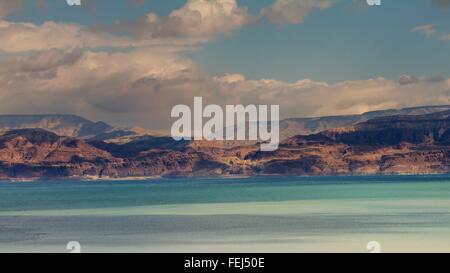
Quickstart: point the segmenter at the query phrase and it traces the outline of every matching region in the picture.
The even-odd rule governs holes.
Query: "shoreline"
[[[279,177],[302,178],[325,178],[330,177],[345,178],[352,177],[356,178],[373,177],[414,177],[412,176],[423,177],[450,176],[450,173],[412,173],[410,174],[340,174],[332,175],[334,174],[326,175],[249,175],[227,176],[152,176],[106,177],[85,176],[79,177],[47,177],[25,178],[0,178],[0,182],[23,183],[27,183],[51,181],[70,181],[93,182],[138,181],[167,180],[178,181],[176,180],[190,179],[209,180],[216,179],[233,180],[257,178],[275,178]]]

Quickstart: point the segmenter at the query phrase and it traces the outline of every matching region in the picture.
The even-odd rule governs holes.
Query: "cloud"
[[[426,24],[424,25],[420,25],[415,27],[411,29],[411,32],[416,32],[421,34],[428,38],[433,37],[437,32],[437,24]]]
[[[416,32],[421,34],[428,38],[432,38],[436,36],[438,37],[436,37],[439,41],[446,42],[450,41],[450,34],[438,30],[438,24],[427,24],[423,25],[420,25],[411,29],[411,32]]]
[[[248,14],[247,8],[238,6],[235,0],[188,0],[186,4],[179,9],[173,11],[167,16],[161,17],[153,13],[149,13],[135,21],[115,23],[111,26],[105,26],[89,27],[72,23],[66,23],[46,22],[40,25],[29,23],[19,23],[0,20],[0,51],[15,52],[36,51],[50,49],[97,48],[121,48],[151,46],[167,46],[180,47],[201,44],[220,34],[227,34],[248,24],[255,21],[255,17]]]
[[[338,2],[335,0],[277,0],[274,4],[268,7],[264,8],[261,12],[261,16],[266,17],[271,21],[277,24],[298,24],[304,22],[305,18],[313,11],[319,9],[326,9],[331,7]]]
[[[416,32],[421,34],[428,38],[435,37],[433,36],[438,36],[438,40],[445,42],[446,42],[450,41],[450,34],[443,31],[439,31],[438,28],[438,24],[433,23],[435,24],[426,24],[417,26],[411,29],[411,32]],[[445,9],[450,8],[450,0],[431,0],[432,5],[437,8],[443,8]]]
[[[51,49],[66,49],[85,48],[89,49],[102,48],[123,48],[153,46],[168,46],[181,48],[200,45],[220,35],[225,35],[266,18],[278,24],[293,24],[302,23],[308,14],[317,9],[325,9],[334,5],[338,0],[278,0],[272,5],[262,9],[259,16],[249,14],[247,7],[239,6],[236,0],[188,0],[181,8],[172,11],[168,16],[160,16],[151,12],[135,20],[127,21],[119,21],[111,25],[99,25],[90,27],[74,23],[65,23],[48,21],[41,24],[8,21],[4,19],[0,19],[0,51],[13,53]],[[0,11],[0,17],[2,13],[11,12],[21,7],[20,2],[0,0],[0,7],[4,6]]]
[[[0,0],[0,18],[4,17],[18,11],[22,9],[22,6],[23,4],[21,0]]]
[[[280,104],[282,116],[287,117],[317,116],[328,115],[352,114],[375,110],[404,107],[409,106],[426,105],[449,104],[450,85],[444,77],[435,78],[422,77],[413,84],[404,85],[398,82],[383,78],[378,78],[355,81],[345,81],[332,84],[305,79],[290,83],[271,79],[249,80],[241,80],[230,83],[227,75],[225,81],[221,78],[216,78],[223,93],[222,97],[233,97],[237,103],[250,104],[258,103],[263,104]]]
[[[439,83],[447,81],[447,80],[444,76],[440,75],[436,75],[438,76],[427,77],[423,77],[422,80],[426,82],[433,83]]]
[[[82,53],[78,51],[74,51],[66,53],[56,50],[49,50],[31,56],[27,58],[18,58],[14,60],[9,59],[2,61],[2,65],[0,68],[0,74],[3,78],[7,78],[11,81],[21,81],[26,77],[30,79],[49,79],[54,78],[58,75],[56,73],[58,68],[67,65],[73,65],[82,55]]]
[[[149,13],[136,22],[128,23],[119,23],[115,26],[122,30],[128,30],[142,36],[154,38],[169,37],[209,37],[221,33],[227,33],[240,28],[251,22],[254,18],[248,13],[247,8],[238,6],[236,0],[188,0],[186,4],[179,9],[173,11],[166,17],[161,17],[154,13]]]
[[[401,75],[399,79],[399,83],[400,85],[404,85],[415,84],[419,82],[419,79],[413,76],[407,75]]]
[[[32,23],[17,23],[0,20],[0,39],[3,43],[0,43],[0,50],[7,52],[14,52],[35,51],[51,49],[66,49],[71,48],[121,46],[123,47],[132,45],[132,41],[126,38],[118,37],[112,35],[95,33],[90,31],[86,28],[76,24],[67,24],[51,22],[46,22],[41,25],[37,25]]]
[[[450,80],[442,76],[432,77],[418,77],[403,75],[398,81],[381,78],[353,81],[345,81],[334,84],[304,79],[293,82],[288,82],[270,78],[251,80],[240,74],[210,75],[192,60],[179,52],[208,41],[217,35],[230,33],[258,20],[244,8],[238,6],[235,0],[189,0],[185,5],[166,16],[160,16],[150,13],[136,21],[119,23],[101,28],[90,28],[79,24],[46,22],[41,25],[0,20],[0,51],[9,52],[0,58],[0,108],[2,113],[70,113],[82,115],[95,120],[104,120],[114,124],[135,125],[156,129],[169,127],[171,123],[170,111],[176,104],[192,104],[194,96],[203,96],[205,103],[223,104],[280,104],[283,117],[294,117],[361,113],[366,111],[407,106],[443,104],[449,104]],[[258,19],[266,18],[278,24],[300,23],[314,10],[330,8],[336,1],[295,1],[279,0],[262,11]],[[125,50],[104,50],[119,47]]]
[[[182,59],[169,50],[159,48],[151,50],[134,50],[130,52],[118,52],[114,53],[65,50],[52,50],[39,52],[25,57],[17,57],[0,61],[0,106],[2,113],[75,113],[102,120],[112,121],[125,124],[142,124],[149,127],[162,126],[161,120],[167,123],[169,118],[164,114],[175,104],[180,101],[186,101],[199,91],[206,93],[207,84],[202,79],[203,75],[195,63],[187,59]]]
[[[444,77],[420,77],[408,84],[382,78],[378,78],[356,81],[345,81],[333,84],[305,79],[293,82],[287,82],[274,79],[264,79],[250,80],[241,74],[209,75],[193,61],[165,48],[156,48],[152,50],[137,49],[125,52],[100,52],[56,49],[34,53],[29,56],[15,57],[0,61],[0,108],[2,113],[72,113],[82,115],[95,120],[104,120],[115,124],[128,125],[132,124],[155,129],[168,128],[173,121],[170,117],[171,108],[178,104],[193,104],[193,96],[202,96],[206,104],[280,104],[282,117],[294,117],[361,113],[367,111],[408,106],[445,104],[449,104],[450,80]]]
[[[407,75],[401,75],[398,82],[399,82],[400,85],[404,85],[417,84],[422,82],[429,83],[439,83],[444,82],[447,80],[444,76],[440,75],[434,76],[426,76],[418,77]]]

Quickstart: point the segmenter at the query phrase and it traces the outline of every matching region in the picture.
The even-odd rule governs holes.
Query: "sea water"
[[[367,244],[375,240],[384,252],[450,252],[450,175],[428,175],[423,176],[311,177],[264,177],[225,179],[198,179],[194,178],[112,181],[94,181],[60,180],[36,182],[0,182],[0,252],[68,252],[66,247],[69,242],[79,242],[82,252],[368,252]]]

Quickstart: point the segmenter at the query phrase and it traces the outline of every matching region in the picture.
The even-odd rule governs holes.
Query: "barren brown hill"
[[[346,128],[327,130],[321,133],[307,136],[298,135],[283,141],[276,152],[261,152],[258,144],[232,147],[213,142],[207,144],[199,142],[177,142],[168,137],[146,137],[137,139],[124,144],[116,143],[107,143],[100,140],[89,141],[70,137],[63,137],[41,129],[26,129],[9,131],[0,136],[0,179],[67,177],[91,177],[182,176],[283,175],[352,175],[375,174],[415,174],[450,173],[450,111],[412,116],[394,116],[377,118]]]

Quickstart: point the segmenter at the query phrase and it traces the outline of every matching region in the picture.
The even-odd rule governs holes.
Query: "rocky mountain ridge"
[[[113,142],[122,143],[134,140],[136,138],[149,135],[157,136],[161,135],[161,133],[144,129],[139,127],[129,127],[125,128],[112,126],[102,121],[94,122],[85,118],[75,115],[0,115],[0,134],[11,130],[26,129],[43,129],[61,136],[85,139],[92,139]]]
[[[11,130],[22,129],[43,129],[61,136],[103,141],[111,143],[125,143],[147,137],[160,137],[165,135],[163,133],[138,127],[117,127],[101,121],[95,122],[76,115],[0,115],[0,134]],[[285,119],[280,121],[280,137],[282,141],[297,135],[305,135],[316,134],[323,131],[336,128],[350,127],[362,122],[379,117],[398,115],[423,115],[450,110],[450,105],[444,105],[442,106],[428,106],[367,112],[360,115],[329,116],[323,117],[301,118],[293,118]],[[225,146],[235,146],[233,142]]]
[[[409,116],[401,115],[375,118],[346,128],[326,130],[317,134],[295,136],[283,141],[276,152],[261,152],[259,144],[230,147],[209,143],[183,141],[178,143],[169,137],[159,136],[148,136],[125,143],[109,143],[101,140],[66,137],[41,129],[22,129],[8,131],[0,136],[0,179],[18,179],[66,177],[98,177],[103,178],[157,176],[171,177],[178,176],[238,176],[261,175],[338,175],[450,173],[450,110],[422,115]]]

